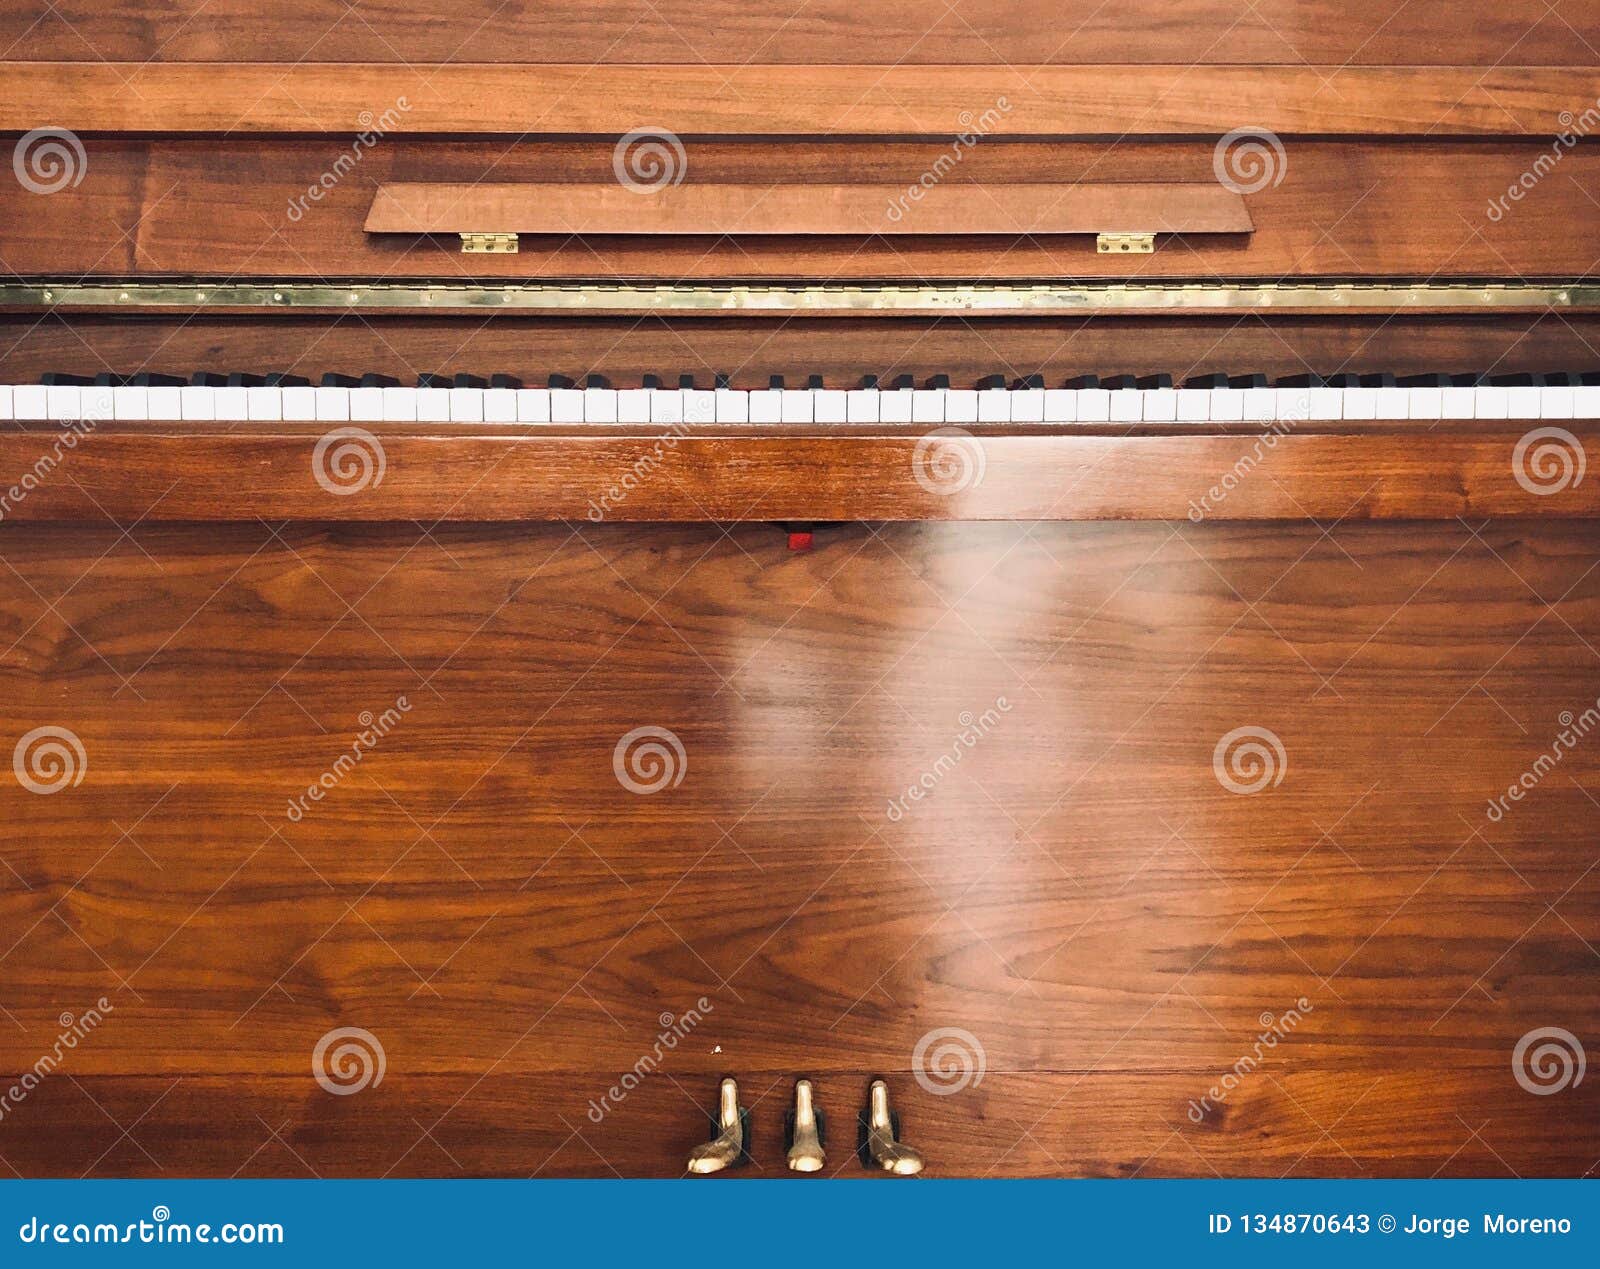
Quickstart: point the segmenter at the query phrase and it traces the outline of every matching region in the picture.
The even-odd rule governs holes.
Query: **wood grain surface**
[[[1093,0],[966,0],[952,8],[931,9],[917,0],[814,0],[799,10],[783,0],[541,0],[537,5],[460,0],[445,11],[407,3],[365,3],[355,9],[335,0],[126,0],[113,8],[88,0],[0,0],[0,31],[16,60],[378,62],[414,64],[443,61],[670,63],[930,63],[975,64],[1184,62],[1313,64],[1537,66],[1596,63],[1600,21],[1586,0],[1512,0],[1464,5],[1458,0],[1420,0],[1398,7],[1386,0],[1262,0],[1246,9],[1225,0],[1132,0],[1112,7]]]
[[[430,141],[394,135],[352,157],[346,138],[148,140],[89,137],[81,182],[44,198],[11,183],[0,191],[0,265],[17,274],[185,273],[297,277],[398,277],[799,278],[821,282],[871,278],[916,278],[1417,276],[1422,278],[1584,276],[1600,256],[1600,146],[1564,150],[1545,177],[1523,192],[1520,178],[1551,158],[1549,142],[1461,140],[1366,142],[1287,138],[1281,158],[1253,168],[1237,147],[1225,149],[1220,170],[1243,182],[1253,234],[1162,237],[1150,256],[1098,254],[1092,240],[1014,235],[854,235],[842,238],[630,235],[597,240],[563,235],[528,238],[517,256],[462,257],[456,236],[366,234],[364,224],[379,187],[394,182],[605,182],[617,179],[613,143],[588,141]],[[879,208],[904,207],[901,224],[916,223],[924,208],[910,193],[930,171],[942,172],[945,195],[993,211],[991,187],[1011,183],[1209,183],[1214,189],[1219,173],[1216,141],[981,141],[952,162],[948,132],[942,140],[891,143],[685,140],[681,163],[669,162],[684,195],[699,183],[818,184],[868,182],[899,187]]]
[[[0,530],[0,664],[10,745],[37,727],[68,728],[82,746],[81,779],[43,797],[5,781],[3,1066],[24,1073],[93,1007],[101,1019],[0,1122],[0,1157],[24,1175],[672,1174],[701,1132],[719,1074],[743,1079],[764,1171],[781,1174],[780,1112],[794,1076],[817,1076],[825,1110],[846,1126],[871,1074],[892,1080],[907,1134],[941,1175],[1582,1175],[1596,1164],[1594,1080],[1546,1097],[1518,1087],[1511,1049],[1539,1026],[1595,1034],[1600,894],[1592,829],[1600,770],[1581,742],[1498,820],[1486,810],[1595,698],[1600,589],[1591,525],[1476,521],[1410,525],[926,524],[827,528],[800,554],[764,526],[114,525]],[[363,1027],[384,1049],[383,1081],[349,1097],[324,1092],[311,1071],[315,1044],[336,1027]],[[644,725],[669,729],[683,747],[679,781],[640,795],[619,783],[618,741]],[[1233,793],[1218,780],[1218,742],[1241,727],[1266,728],[1283,748],[1259,793]],[[983,1078],[933,1093],[915,1079],[920,1039],[956,1027]],[[692,1008],[700,1017],[620,1103],[589,1111]],[[335,777],[296,819],[288,808],[325,771]],[[383,736],[338,767],[376,715]],[[831,1166],[860,1174],[836,1138]]]
[[[0,131],[52,126],[94,132],[338,133],[354,130],[393,110],[389,131],[428,133],[621,135],[645,126],[679,134],[948,135],[982,120],[988,134],[1221,135],[1244,125],[1280,133],[1553,135],[1562,111],[1576,116],[1600,99],[1600,66],[1584,64],[1531,68],[1502,64],[1442,66],[1270,65],[1263,66],[1169,65],[766,65],[738,62],[636,66],[607,63],[512,65],[453,61],[436,64],[222,62],[0,61]]]

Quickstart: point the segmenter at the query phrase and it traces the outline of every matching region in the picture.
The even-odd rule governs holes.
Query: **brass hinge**
[[[1154,233],[1133,233],[1103,232],[1096,235],[1096,248],[1099,253],[1117,253],[1148,254],[1154,251]]]
[[[516,254],[519,249],[518,234],[513,232],[461,232],[462,254]]]

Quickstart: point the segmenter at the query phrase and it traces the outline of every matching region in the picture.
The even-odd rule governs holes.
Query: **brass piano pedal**
[[[792,1171],[806,1173],[821,1171],[825,1164],[824,1138],[825,1134],[825,1117],[815,1108],[813,1084],[808,1080],[802,1078],[796,1082],[793,1110],[786,1116],[787,1166]]]
[[[713,1125],[711,1139],[690,1152],[686,1168],[690,1173],[709,1174],[739,1165],[749,1159],[749,1112],[739,1105],[737,1084],[733,1078],[724,1078],[720,1083],[718,1115]]]
[[[859,1122],[858,1154],[864,1167],[881,1169],[894,1175],[908,1176],[920,1173],[925,1166],[921,1152],[899,1141],[900,1125],[898,1116],[890,1109],[887,1084],[879,1078],[870,1085],[868,1108],[861,1114]]]

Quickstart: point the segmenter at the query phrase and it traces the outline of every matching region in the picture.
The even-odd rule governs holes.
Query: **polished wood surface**
[[[788,429],[709,436],[713,428],[602,428],[565,436],[560,429],[485,429],[468,425],[130,425],[126,430],[46,424],[26,432],[0,433],[0,471],[29,472],[45,452],[56,456],[45,476],[8,501],[4,516],[13,521],[80,520],[106,514],[120,521],[313,519],[459,521],[526,520],[662,521],[1007,520],[1347,520],[1505,516],[1600,517],[1600,482],[1582,480],[1582,451],[1599,439],[1594,424],[1573,422],[1532,477],[1522,450],[1536,422],[1510,422],[1492,429],[1421,425],[1355,430],[1289,422],[1277,431],[1244,425],[1232,436],[1201,425],[1168,428],[1172,435],[1137,435],[1129,424],[999,435],[946,434],[848,435],[849,429]]]
[[[82,183],[42,198],[13,185],[0,192],[0,264],[15,274],[227,273],[246,277],[433,276],[439,277],[798,278],[824,282],[869,278],[1201,277],[1414,276],[1418,278],[1584,276],[1600,256],[1600,146],[1579,145],[1514,204],[1505,193],[1550,153],[1550,143],[1483,140],[1364,142],[1287,137],[1282,161],[1232,174],[1245,180],[1253,233],[1162,238],[1153,256],[1100,255],[1089,238],[921,236],[822,238],[623,237],[531,239],[517,256],[463,257],[456,236],[370,235],[363,229],[378,188],[394,182],[614,182],[615,143],[596,141],[447,142],[392,136],[350,158],[349,138],[148,140],[88,138]],[[929,171],[944,172],[944,196],[993,210],[985,186],[1035,182],[1218,183],[1216,141],[983,140],[952,165],[948,132],[943,137],[890,143],[685,140],[680,194],[701,183],[897,184],[908,208],[901,224],[915,224],[923,208],[909,193]]]
[[[1600,768],[1582,743],[1500,822],[1484,811],[1595,695],[1600,592],[1592,525],[1469,521],[1411,525],[929,524],[827,528],[800,554],[766,526],[112,525],[0,530],[0,662],[11,732],[69,726],[87,756],[82,782],[45,797],[5,781],[5,1069],[27,1071],[73,1015],[107,998],[104,1020],[0,1125],[0,1156],[24,1174],[660,1174],[677,1172],[724,1072],[743,1078],[769,1175],[789,1080],[810,1074],[843,1136],[869,1075],[884,1074],[934,1174],[1580,1175],[1594,1166],[1595,1081],[1540,1098],[1517,1087],[1510,1052],[1535,1027],[1593,1034],[1600,894],[1591,829]],[[323,1092],[310,1070],[315,1043],[341,1025],[368,1029],[385,1049],[384,1081],[349,1097]],[[669,727],[686,751],[681,783],[649,796],[620,787],[612,756],[625,731]],[[1268,728],[1285,748],[1281,784],[1241,796],[1218,783],[1213,747],[1239,726]],[[985,1054],[982,1082],[941,1097],[914,1080],[917,1041],[946,1026],[969,1031]],[[703,1019],[598,1126],[587,1109],[703,996]],[[401,696],[411,708],[298,822],[287,806]],[[1189,1110],[1292,1008],[1300,1022],[1196,1122]],[[992,720],[957,764],[939,764],[960,732],[988,710]],[[935,769],[930,791],[896,818],[890,803]],[[859,1175],[836,1135],[833,1164]]]
[[[1218,183],[1009,183],[919,186],[914,203],[902,184],[745,183],[647,186],[657,170],[670,175],[671,151],[659,148],[660,170],[649,160],[642,171],[631,171],[626,162],[608,183],[387,183],[379,186],[363,226],[368,233],[511,232],[554,235],[729,235],[733,237],[787,235],[956,235],[1095,234],[1101,232],[1248,233],[1253,227],[1243,195]],[[622,183],[618,176],[644,177],[642,190]]]
[[[644,126],[678,133],[894,135],[951,133],[992,114],[985,131],[1009,135],[1227,133],[1243,121],[1278,132],[1398,135],[1427,133],[1549,136],[1563,110],[1576,115],[1600,99],[1600,68],[1590,64],[1530,68],[1504,64],[1429,67],[1329,65],[1209,66],[919,65],[601,64],[373,63],[0,61],[0,130],[23,131],[43,124],[81,131],[348,133],[395,106],[390,131],[504,134],[623,134]]]
[[[785,0],[550,0],[512,6],[497,0],[459,0],[443,12],[404,2],[352,8],[338,0],[279,0],[267,7],[250,0],[125,0],[112,9],[90,0],[0,0],[0,28],[13,44],[7,56],[23,60],[379,62],[416,64],[437,61],[681,63],[966,63],[973,64],[1190,62],[1361,65],[1593,65],[1600,40],[1600,20],[1587,0],[1512,0],[1474,7],[1467,22],[1459,0],[1415,0],[1398,8],[1388,0],[1263,0],[1244,8],[1228,0],[1131,0],[1112,7],[1095,0],[965,0],[955,9],[931,9],[919,0],[813,0],[800,11]]]

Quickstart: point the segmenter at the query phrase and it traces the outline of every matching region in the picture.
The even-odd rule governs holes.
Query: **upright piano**
[[[23,1176],[1377,1176],[1593,1174],[1600,1081],[1582,1076],[1600,1035],[1600,471],[1600,11],[1578,0],[961,1],[636,0],[350,4],[342,0],[0,0],[0,587],[0,715],[13,766],[0,796],[0,1163]]]

